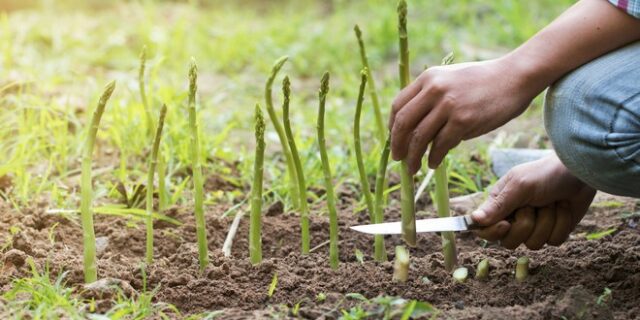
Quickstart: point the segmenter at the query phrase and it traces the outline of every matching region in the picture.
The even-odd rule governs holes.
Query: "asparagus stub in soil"
[[[481,280],[487,279],[489,274],[489,269],[490,267],[489,260],[485,258],[486,259],[484,259],[478,263],[475,278]]]
[[[265,141],[264,137],[265,127],[265,121],[260,106],[256,104],[255,111],[255,132],[256,146],[254,162],[254,172],[253,183],[251,193],[251,206],[250,227],[249,232],[250,234],[249,249],[251,263],[255,265],[262,261],[261,221],[263,184],[264,157],[265,149]]]
[[[157,164],[158,164],[158,155],[167,108],[166,104],[163,104],[161,109],[157,128],[153,142],[152,154],[149,162],[146,195],[146,263],[151,264],[153,260],[153,210],[154,176]]]
[[[96,246],[95,233],[93,219],[93,213],[91,208],[93,195],[92,186],[92,156],[95,144],[96,137],[102,115],[103,115],[106,105],[115,88],[115,80],[106,85],[104,91],[93,114],[91,123],[88,129],[83,155],[81,173],[81,204],[80,208],[83,236],[83,263],[84,279],[86,283],[96,282],[97,278],[96,251]]]
[[[384,143],[385,139],[385,133],[386,131],[381,110],[374,79],[372,73],[369,63],[363,39],[362,38],[362,32],[359,26],[356,24],[354,27],[354,31],[357,39],[360,51],[362,66],[366,73],[367,77],[369,81],[369,90],[372,101],[375,116],[377,137],[379,137],[380,143]]]
[[[292,202],[295,209],[300,209],[301,195],[298,194],[297,182],[298,182],[296,170],[291,151],[286,134],[281,124],[275,108],[273,107],[272,90],[272,86],[276,76],[288,59],[288,56],[283,56],[274,63],[271,73],[265,85],[265,99],[266,109],[270,119],[278,136],[285,159],[287,167],[287,171],[289,178],[289,191]]]
[[[467,280],[468,276],[468,269],[465,267],[461,267],[454,270],[452,275],[455,281],[460,282],[458,283],[463,283]]]
[[[329,80],[330,76],[328,72],[325,72],[321,80],[321,86],[319,92],[319,107],[317,125],[317,129],[318,143],[321,157],[326,193],[326,199],[330,222],[329,221],[330,241],[329,247],[330,259],[330,265],[333,269],[337,268],[339,263],[338,250],[338,222],[335,195],[333,186],[333,182],[329,160],[326,149],[326,142],[324,130],[325,107],[326,99],[329,89]]]
[[[529,265],[530,261],[528,257],[524,256],[518,259],[516,263],[515,277],[518,282],[522,282],[526,280],[529,274]]]
[[[409,172],[408,163],[403,159],[400,166],[401,188],[401,205],[402,213],[401,217],[402,225],[402,237],[409,246],[415,247],[416,243],[416,229],[414,199],[414,186],[413,177]],[[400,89],[402,89],[408,85],[410,81],[409,60],[408,35],[407,30],[407,4],[405,0],[400,0],[397,9],[398,17],[399,51],[400,55],[399,60],[399,67]]]
[[[405,282],[408,280],[408,276],[410,260],[410,255],[408,250],[403,246],[396,246],[395,251],[396,257],[395,255],[394,270],[393,277],[394,281],[401,282]]]
[[[198,252],[200,269],[204,270],[208,263],[208,252],[204,212],[204,192],[203,190],[204,184],[200,159],[199,143],[196,107],[197,75],[197,67],[194,59],[192,58],[189,74],[189,92],[188,101],[189,125],[191,133],[190,140],[191,162],[193,175],[194,191],[194,206]]]
[[[293,134],[291,128],[289,115],[290,93],[291,93],[289,76],[285,76],[283,80],[283,88],[282,88],[284,97],[283,106],[283,121],[286,137],[291,150],[292,157],[295,167],[298,182],[298,191],[300,195],[301,235],[301,248],[302,254],[308,254],[310,249],[309,222],[308,211],[308,207],[306,199],[306,184],[304,174]]]

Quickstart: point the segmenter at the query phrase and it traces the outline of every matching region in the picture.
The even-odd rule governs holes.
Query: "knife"
[[[470,215],[466,215],[462,216],[424,219],[416,220],[416,233],[433,232],[458,231],[467,231],[482,228],[473,221]],[[401,222],[391,222],[387,223],[360,225],[349,227],[353,230],[364,233],[378,235],[389,235],[400,234],[402,233]]]

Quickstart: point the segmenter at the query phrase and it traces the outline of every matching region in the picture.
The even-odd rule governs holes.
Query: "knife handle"
[[[464,221],[467,227],[467,230],[477,230],[482,228],[482,226],[481,226],[474,221],[471,216],[472,215],[464,215]]]

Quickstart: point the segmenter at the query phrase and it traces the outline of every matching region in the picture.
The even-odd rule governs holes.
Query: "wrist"
[[[512,80],[519,89],[527,95],[529,99],[533,99],[556,80],[554,73],[544,61],[542,57],[517,49],[499,59],[501,64],[505,66],[505,70],[512,75]]]

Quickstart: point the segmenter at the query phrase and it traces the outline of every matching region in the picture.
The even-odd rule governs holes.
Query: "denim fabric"
[[[547,92],[544,115],[546,128],[559,158],[575,176],[595,188],[608,193],[625,196],[640,197],[640,41],[601,57],[575,70],[554,84]]]

